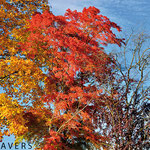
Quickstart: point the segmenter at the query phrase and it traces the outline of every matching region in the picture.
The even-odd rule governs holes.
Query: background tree
[[[72,11],[68,9],[64,16],[56,16],[47,10],[43,14],[39,13],[34,14],[28,24],[28,28],[21,28],[20,36],[22,39],[18,39],[19,43],[16,44],[15,53],[8,58],[1,61],[0,70],[2,72],[1,77],[1,85],[5,92],[0,95],[1,126],[5,126],[9,129],[8,132],[15,135],[19,139],[25,139],[32,142],[36,142],[38,147],[46,149],[84,149],[93,145],[97,148],[103,147],[109,144],[109,136],[106,136],[100,133],[98,129],[100,115],[98,113],[102,106],[107,105],[105,100],[109,98],[100,87],[104,84],[105,78],[107,76],[111,73],[112,63],[110,58],[104,51],[104,47],[108,44],[116,44],[120,46],[122,42],[122,39],[118,39],[111,29],[111,28],[115,28],[120,32],[120,27],[103,15],[99,14],[100,11],[94,7],[89,7],[88,9],[84,8],[82,12]],[[16,37],[16,32],[11,35]]]
[[[112,148],[116,150],[116,149],[120,150],[133,149],[144,149],[148,150],[149,146],[149,115],[150,105],[149,101],[150,97],[150,82],[149,78],[150,68],[150,53],[149,36],[144,33],[136,34],[132,33],[126,40],[126,44],[122,46],[120,50],[115,49],[114,53],[111,54],[113,57],[112,61],[114,62],[114,66],[111,76],[108,76],[106,80],[109,81],[105,84],[103,86],[110,97],[109,99],[106,99],[106,106],[102,108],[104,110],[99,112],[102,116],[100,120],[100,129],[103,134],[109,135],[111,140],[110,145],[112,142]]]

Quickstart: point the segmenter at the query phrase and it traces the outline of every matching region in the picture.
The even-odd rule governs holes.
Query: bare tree
[[[107,102],[106,106],[101,108],[99,112],[101,115],[99,126],[101,134],[108,135],[109,139],[108,145],[105,147],[109,149],[122,150],[147,150],[150,146],[149,141],[148,143],[149,137],[149,128],[150,124],[149,119],[150,102],[149,104],[150,96],[150,44],[149,46],[150,37],[145,34],[146,33],[134,34],[132,33],[127,39],[124,46],[122,46],[120,50],[113,53],[111,53],[110,57],[114,65],[111,76],[106,78],[107,82],[102,86],[105,90],[107,97],[105,100]],[[108,100],[108,96],[110,97]]]

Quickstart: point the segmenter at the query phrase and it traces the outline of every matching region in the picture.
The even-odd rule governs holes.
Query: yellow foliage
[[[0,93],[0,125],[7,127],[11,134],[13,134],[17,137],[21,137],[23,134],[27,136],[23,138],[30,138],[27,133],[28,133],[28,128],[26,125],[27,121],[24,117],[25,112],[28,112],[27,107],[32,99],[35,105],[41,105],[39,100],[36,99],[42,95],[42,90],[39,84],[39,80],[43,81],[45,77],[42,70],[32,61],[26,57],[26,52],[21,53],[18,45],[20,45],[17,43],[26,41],[28,36],[28,32],[24,32],[29,25],[28,21],[35,12],[40,10],[43,11],[49,9],[47,0],[10,0],[10,2],[6,0],[0,0],[0,21],[2,27],[0,31],[0,87],[4,89],[5,93]],[[0,128],[0,140],[3,135]]]

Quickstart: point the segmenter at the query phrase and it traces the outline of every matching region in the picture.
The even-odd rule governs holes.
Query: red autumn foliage
[[[43,94],[40,99],[44,106],[40,106],[46,108],[42,111],[49,111],[49,115],[45,120],[46,124],[49,128],[49,130],[45,136],[43,141],[44,145],[44,149],[76,149],[78,144],[81,145],[77,148],[90,144],[98,148],[104,144],[104,146],[109,137],[101,135],[97,128],[99,123],[98,120],[99,116],[97,112],[105,105],[105,99],[109,98],[105,93],[101,87],[105,81],[105,77],[110,74],[112,65],[109,57],[104,50],[104,46],[111,44],[116,44],[121,47],[122,39],[118,39],[111,29],[115,28],[119,31],[121,31],[120,27],[105,16],[101,15],[99,10],[93,6],[88,8],[84,8],[82,12],[72,11],[68,9],[64,16],[56,16],[52,13],[46,10],[43,14],[37,13],[33,15],[29,23],[29,27],[25,33],[28,34],[26,42],[20,43],[20,48],[23,54],[29,59],[38,67],[43,71]],[[38,108],[33,111],[38,111]]]

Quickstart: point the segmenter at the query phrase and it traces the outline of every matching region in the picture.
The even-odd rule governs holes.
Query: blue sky
[[[120,27],[121,25],[123,32],[121,33],[127,33],[131,31],[131,29],[133,29],[140,32],[140,31],[144,31],[150,33],[150,0],[49,0],[50,7],[51,5],[52,7],[52,12],[56,15],[62,15],[64,14],[66,9],[71,8],[69,9],[74,10],[83,11],[81,10],[85,7],[94,6],[100,9],[101,13],[109,18],[110,18],[111,21],[116,22]],[[11,142],[10,143],[14,141],[14,137],[12,136],[4,139],[3,142],[5,142],[7,145],[7,142]],[[17,149],[20,150],[22,149]]]
[[[51,5],[52,7],[52,12],[56,15],[63,15],[66,9],[71,8],[69,9],[74,10],[83,11],[81,10],[85,7],[94,6],[100,9],[101,13],[111,19],[111,21],[115,22],[122,27],[123,32],[129,31],[132,29],[130,28],[140,31],[144,31],[149,32],[150,28],[149,26],[150,24],[150,0],[63,0],[49,0],[50,7]]]

